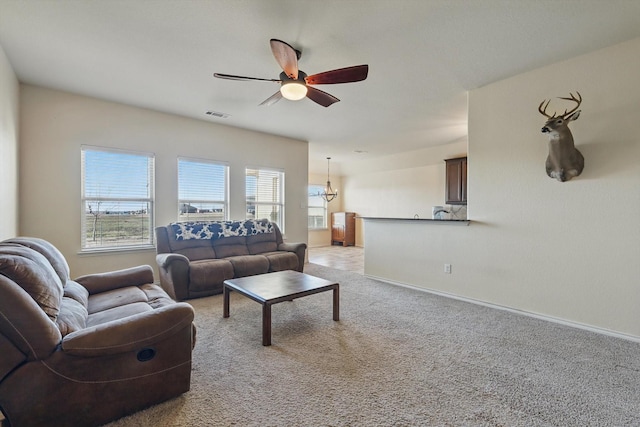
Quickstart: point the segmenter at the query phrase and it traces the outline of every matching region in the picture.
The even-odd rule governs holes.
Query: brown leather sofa
[[[194,313],[190,304],[174,302],[159,286],[153,284],[153,271],[148,265],[113,272],[83,276],[74,280],[69,279],[69,267],[61,253],[49,241],[33,238],[19,237],[0,242],[0,409],[11,427],[32,426],[89,426],[100,425],[186,392],[190,389],[191,354],[195,338],[193,323]]]
[[[191,223],[174,223],[156,228],[157,257],[161,285],[170,296],[177,300],[201,297],[221,293],[224,280],[284,270],[303,271],[307,243],[285,243],[277,224],[264,220],[195,222]]]

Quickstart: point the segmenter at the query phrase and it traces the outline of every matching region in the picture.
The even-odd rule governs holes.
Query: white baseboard
[[[384,278],[365,274],[365,277],[394,285],[413,289],[441,296],[488,307],[534,318],[588,331],[640,343],[640,337],[593,326],[550,316],[526,311],[491,303],[436,290],[424,288],[404,283],[392,281]]]

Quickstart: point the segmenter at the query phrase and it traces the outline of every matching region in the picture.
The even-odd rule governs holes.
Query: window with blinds
[[[226,220],[228,211],[228,166],[223,164],[212,161],[178,158],[178,221],[213,221]]]
[[[276,170],[246,168],[246,219],[261,219],[265,218],[276,223],[284,234],[284,172]]]
[[[153,246],[154,170],[154,155],[147,153],[137,153],[112,149],[83,146],[81,150],[82,192],[81,250],[127,249],[138,246]]]
[[[308,229],[327,229],[327,202],[319,195],[324,191],[324,187],[320,185],[310,185],[308,188]]]

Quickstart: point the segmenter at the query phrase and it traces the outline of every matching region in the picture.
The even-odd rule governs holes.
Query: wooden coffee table
[[[253,300],[262,304],[262,345],[267,346],[271,345],[271,306],[284,301],[288,301],[305,296],[331,290],[333,291],[333,321],[339,321],[339,284],[323,279],[295,271],[284,271],[226,280],[223,286],[223,297],[224,301],[223,318],[229,318],[230,291],[235,291]]]

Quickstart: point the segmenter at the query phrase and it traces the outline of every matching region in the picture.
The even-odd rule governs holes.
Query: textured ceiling
[[[28,1],[0,0],[0,42],[20,81],[218,123],[302,139],[310,142],[310,170],[325,171],[327,155],[338,163],[454,142],[466,137],[466,91],[533,69],[640,36],[640,0],[629,0],[301,0],[125,1]],[[354,65],[370,64],[369,79],[359,83],[317,86],[342,100],[326,109],[307,99],[296,102],[283,100],[269,107],[257,105],[278,90],[277,82],[244,82],[214,79],[214,72],[276,79],[281,71],[270,51],[269,38],[280,38],[302,51],[299,67],[308,74]],[[207,110],[230,114],[227,119],[206,116]]]

